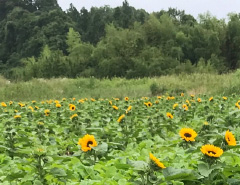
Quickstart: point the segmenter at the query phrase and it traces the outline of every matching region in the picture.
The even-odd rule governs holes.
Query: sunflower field
[[[69,99],[22,102],[2,102],[0,109],[1,128],[0,145],[0,184],[7,185],[43,185],[47,184],[60,185],[135,185],[221,185],[225,184],[234,185],[240,185],[240,147],[239,143],[240,137],[240,101],[236,95],[225,97],[219,96],[213,97],[192,95],[188,96],[182,93],[176,97],[170,96],[145,97],[134,99],[130,97],[105,99]]]

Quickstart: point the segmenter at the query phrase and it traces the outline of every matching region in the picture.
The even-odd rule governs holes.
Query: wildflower
[[[225,139],[229,146],[236,146],[236,141],[234,135],[232,133],[232,131],[231,133],[228,129],[225,135]]]
[[[202,146],[200,150],[201,150],[202,153],[210,157],[214,157],[216,158],[220,157],[223,153],[223,150],[220,148],[210,144],[208,144],[203,146]]]
[[[86,135],[82,138],[79,139],[78,144],[79,145],[81,145],[81,150],[85,152],[90,151],[91,151],[92,147],[96,147],[97,145],[97,143],[93,135],[88,135],[88,134]]]
[[[167,112],[166,115],[168,118],[173,119],[173,115],[171,113]]]
[[[150,152],[149,156],[152,162],[154,162],[154,164],[156,164],[159,168],[163,169],[166,168],[163,163],[161,163],[159,159],[158,159],[151,153]]]
[[[120,116],[117,121],[118,122],[120,123],[123,119],[124,117],[125,119],[125,114],[124,114]]]
[[[179,133],[182,139],[183,139],[188,142],[189,141],[195,141],[195,139],[197,136],[197,134],[193,129],[189,128],[182,128]]]

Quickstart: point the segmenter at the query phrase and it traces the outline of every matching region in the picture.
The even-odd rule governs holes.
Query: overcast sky
[[[219,18],[226,18],[228,13],[232,12],[235,13],[240,13],[240,0],[128,0],[130,6],[133,6],[138,9],[144,9],[149,12],[158,11],[162,10],[162,9],[166,10],[170,7],[179,9],[180,10],[185,10],[185,12],[192,15],[196,18],[197,18],[198,14],[202,13],[206,13],[208,11],[214,16],[218,17]],[[89,9],[93,6],[100,7],[105,5],[109,5],[111,7],[121,6],[123,1],[124,0],[58,0],[59,5],[61,6],[63,10],[65,10],[69,8],[70,3],[71,3],[79,10],[83,7]]]

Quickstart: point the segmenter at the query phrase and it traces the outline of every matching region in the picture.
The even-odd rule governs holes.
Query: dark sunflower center
[[[228,141],[232,141],[231,140],[228,136],[228,139],[227,137]]]
[[[92,141],[88,141],[87,146],[88,148],[90,144],[91,145],[94,143]]]
[[[208,151],[209,154],[215,154],[213,155],[217,154],[213,151]]]
[[[185,133],[184,136],[187,137],[191,137],[192,135],[188,133]]]
[[[72,110],[74,110],[74,107],[72,107]]]

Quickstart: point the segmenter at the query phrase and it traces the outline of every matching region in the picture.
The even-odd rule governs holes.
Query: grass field
[[[240,90],[240,74],[238,70],[236,73],[222,75],[208,74],[201,74],[166,76],[155,78],[132,79],[128,80],[120,78],[106,79],[99,80],[94,78],[63,79],[36,79],[26,82],[10,82],[4,78],[0,78],[0,101],[9,101],[13,100],[18,101],[42,100],[46,99],[73,98],[71,97],[80,98],[102,98],[117,97],[122,98],[126,96],[129,96],[138,98],[144,96],[149,96],[163,94],[167,93],[175,95],[184,92],[187,94],[197,94],[218,95],[216,94],[230,95],[234,93],[238,93]]]

